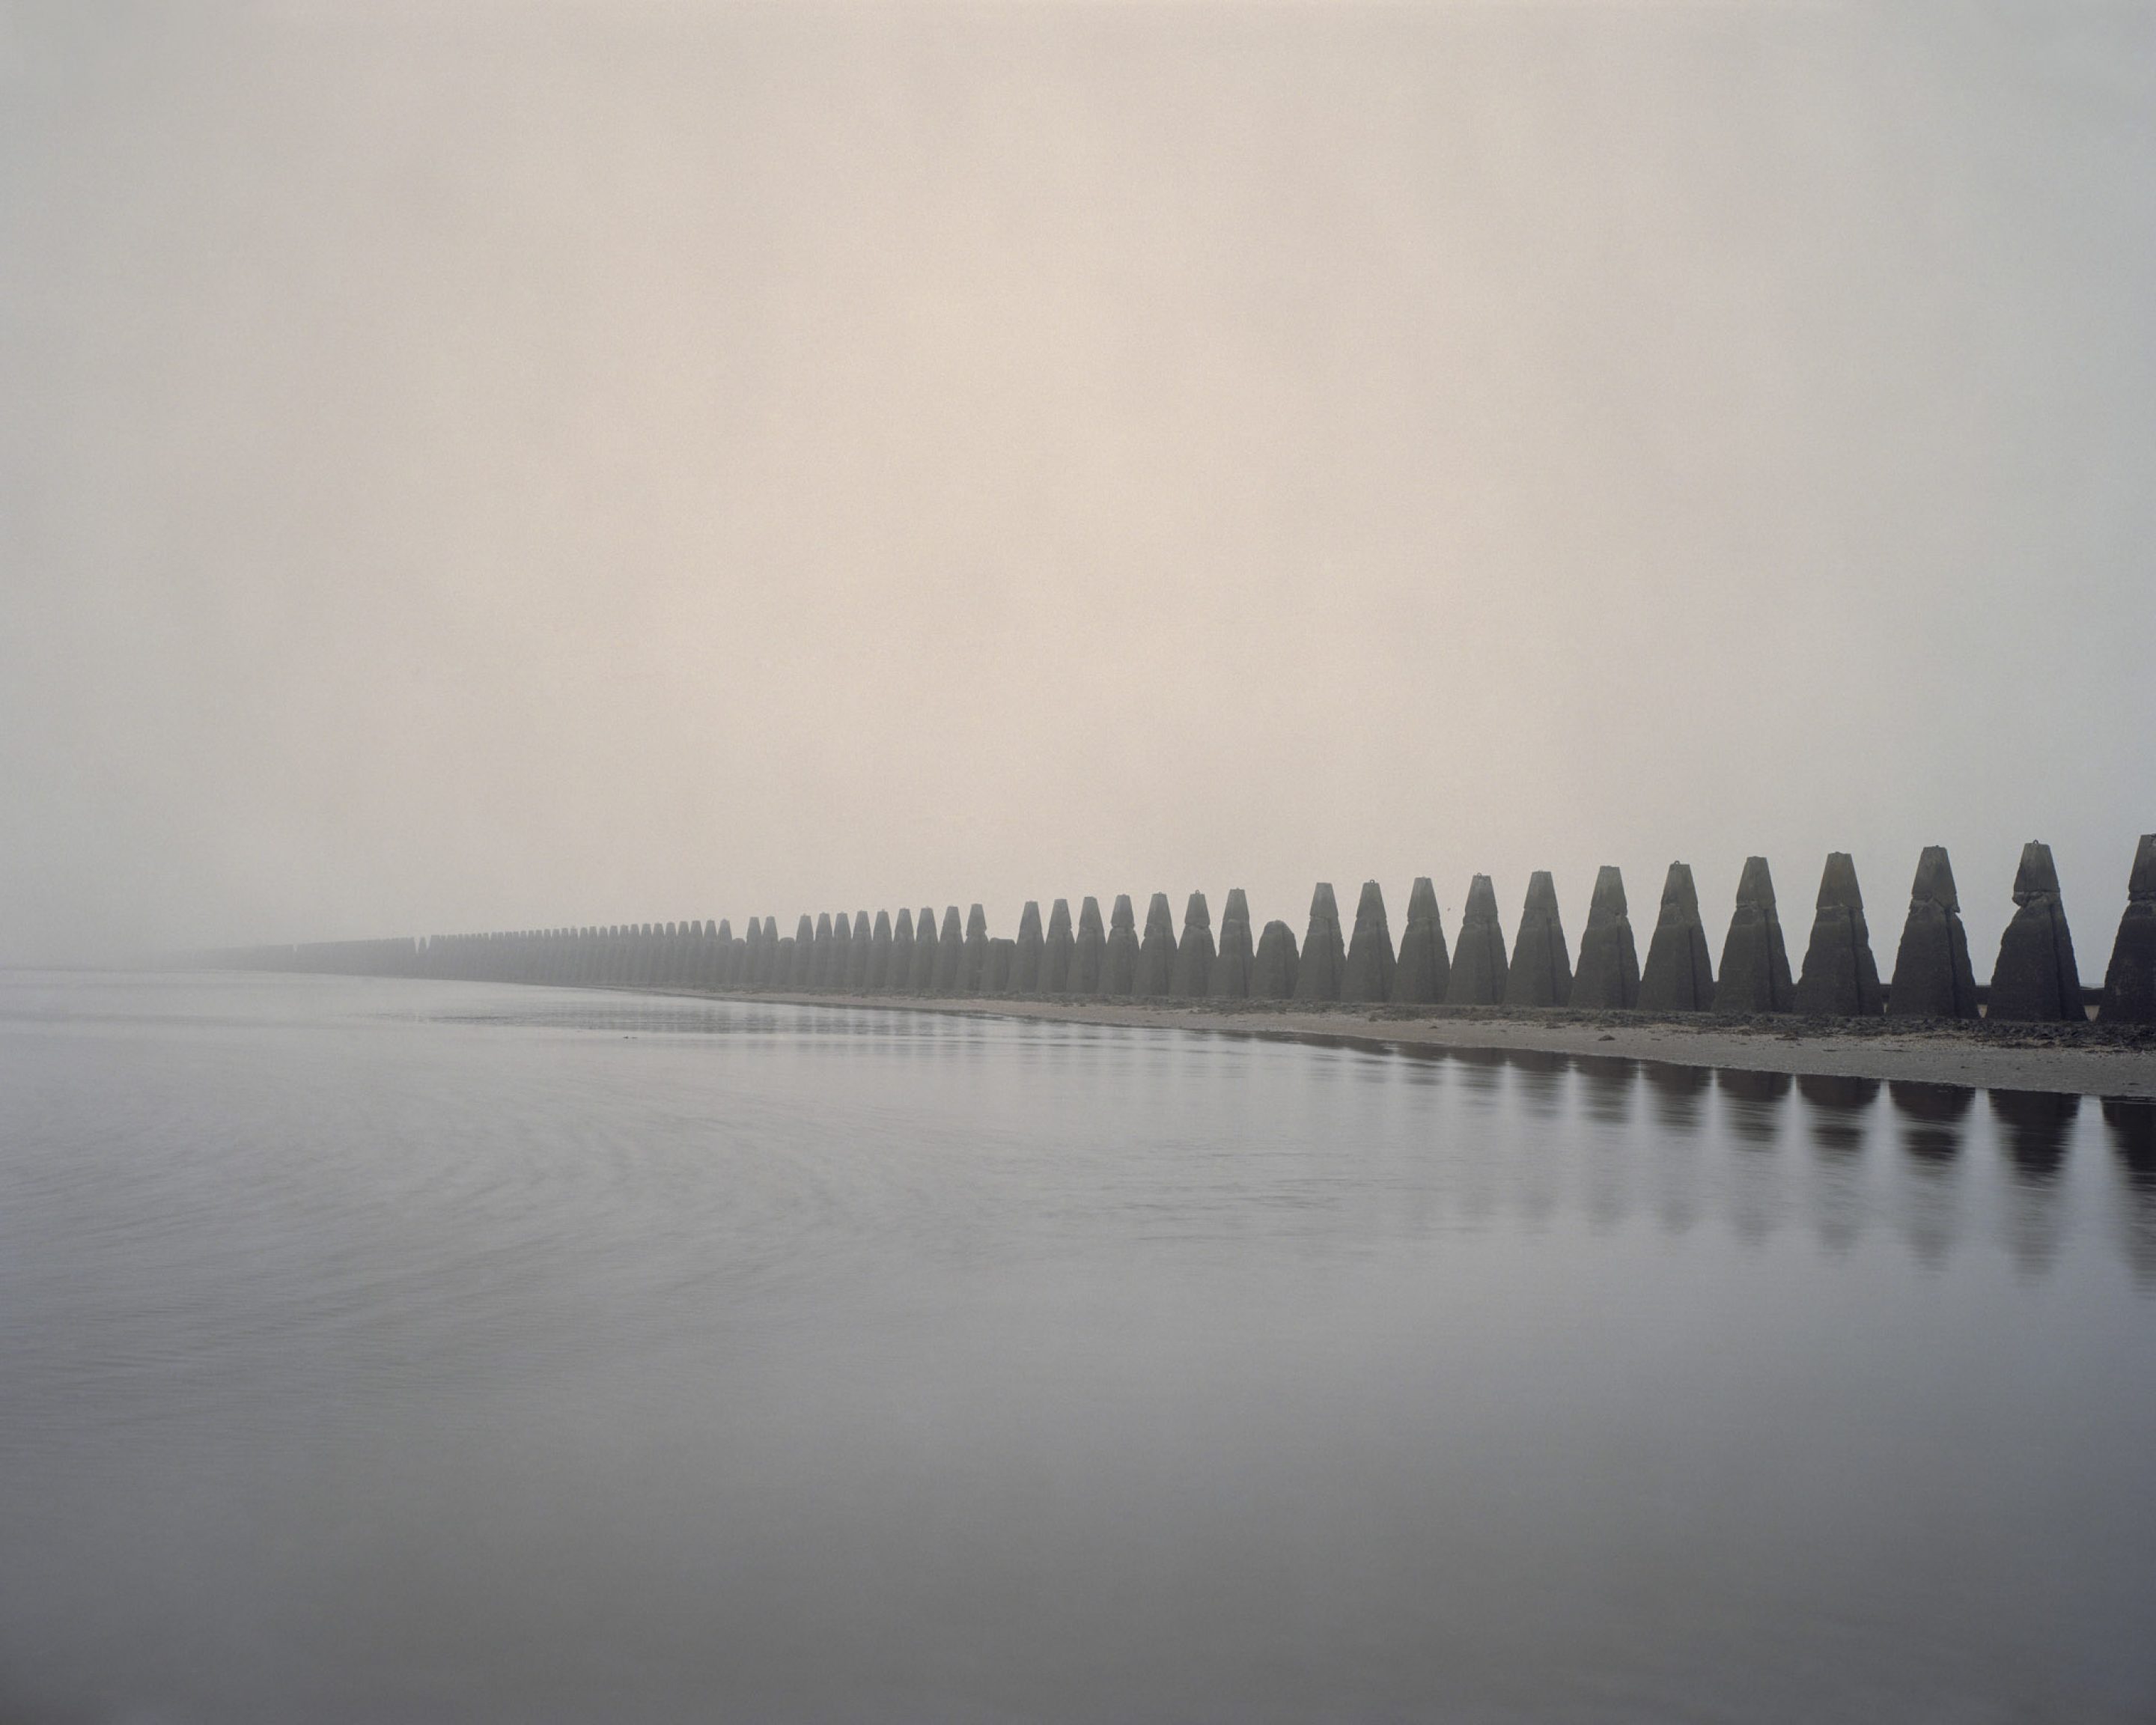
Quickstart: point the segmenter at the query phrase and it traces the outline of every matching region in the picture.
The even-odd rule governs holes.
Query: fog
[[[1491,872],[1509,925],[1532,868],[1552,867],[1575,940],[1596,864],[1622,864],[1643,932],[1669,860],[1691,860],[1716,947],[1744,856],[1767,854],[1798,943],[1826,850],[1854,851],[1886,964],[1921,845],[1950,846],[1980,974],[1988,973],[2021,842],[2054,845],[2087,978],[2100,977],[2136,835],[2156,824],[2156,12],[2098,5],[935,5],[0,3],[0,960],[99,959],[167,945],[808,911],[982,901],[1003,934],[1027,897],[1248,888],[1255,916],[1300,921],[1313,880],[1383,880],[1397,925],[1412,875],[1432,875],[1450,929],[1472,871]]]

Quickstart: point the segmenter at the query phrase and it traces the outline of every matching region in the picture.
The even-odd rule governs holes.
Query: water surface
[[[0,1721],[1286,1720],[2149,1720],[2156,1694],[2156,1136],[2145,1106],[1535,1056],[1416,1055],[1172,1031],[382,980],[0,976]]]

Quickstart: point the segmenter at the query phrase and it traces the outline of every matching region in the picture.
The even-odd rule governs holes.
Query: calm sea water
[[[1543,1058],[1439,1057],[1179,1033],[375,980],[0,976],[0,1721],[2140,1720],[2156,1718],[2156,1137],[2146,1108]]]

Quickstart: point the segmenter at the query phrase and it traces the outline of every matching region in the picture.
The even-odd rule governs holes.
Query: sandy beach
[[[814,1005],[947,1013],[1346,1043],[1373,1048],[1512,1050],[1640,1059],[1691,1065],[2156,1099],[2156,1028],[1953,1022],[1684,1016],[1306,1004],[956,998],[783,993],[743,997]]]

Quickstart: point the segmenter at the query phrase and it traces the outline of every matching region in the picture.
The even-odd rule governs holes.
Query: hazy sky
[[[1250,889],[1255,914],[1301,923],[1313,880],[1384,881],[1397,928],[1412,875],[1433,875],[1451,929],[1471,872],[1491,872],[1510,923],[1532,868],[1553,867],[1575,941],[1597,863],[1623,865],[1643,946],[1667,861],[1694,863],[1716,950],[1743,856],[1768,855],[1799,955],[1824,853],[1854,850],[1887,963],[1920,845],[1948,843],[1985,976],[2023,839],[2055,844],[2087,976],[2101,977],[2135,838],[2156,810],[2156,6],[1661,3],[727,5],[681,0],[0,2],[0,957],[109,954],[131,944],[403,932],[984,901],[998,933],[1030,897]]]

